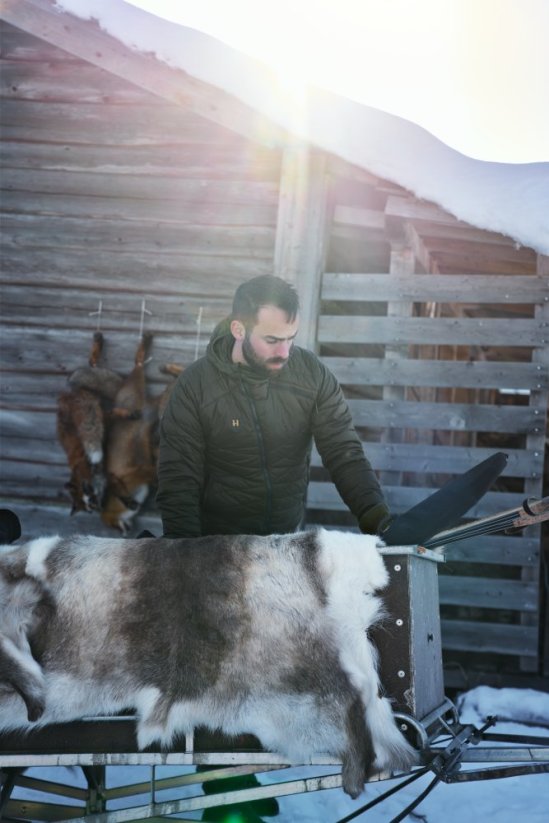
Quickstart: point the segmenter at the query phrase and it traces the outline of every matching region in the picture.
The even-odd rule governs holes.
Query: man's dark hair
[[[259,309],[264,306],[271,305],[283,310],[286,314],[290,323],[294,321],[299,310],[299,299],[295,288],[289,283],[274,275],[262,275],[254,278],[241,284],[236,290],[233,301],[232,318],[243,322],[244,326],[249,329],[255,325]]]

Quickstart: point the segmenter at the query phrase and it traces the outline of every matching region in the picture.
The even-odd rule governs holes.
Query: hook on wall
[[[97,316],[97,322],[96,331],[99,332],[101,331],[101,323],[102,317],[103,301],[99,299],[98,305],[98,309],[95,311],[87,313],[89,317]]]
[[[152,317],[152,312],[146,308],[146,301],[144,298],[141,303],[140,325],[139,334],[139,338],[140,342],[143,338],[144,328],[144,320],[146,314]],[[152,359],[151,355],[144,361],[144,365],[148,364]]]
[[[147,300],[143,299],[141,305],[140,327],[139,332],[139,338],[141,339],[143,335],[144,327],[144,320],[145,314],[151,316],[152,312],[146,308],[146,301]]]
[[[198,358],[199,348],[200,344],[201,330],[202,317],[203,311],[202,305],[199,309],[196,322],[197,326],[197,331],[195,345],[195,352],[194,356],[195,362]]]

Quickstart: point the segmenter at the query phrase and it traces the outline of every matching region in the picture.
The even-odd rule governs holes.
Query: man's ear
[[[232,320],[230,326],[230,330],[235,340],[240,341],[244,340],[245,334],[245,328],[242,322],[238,320]]]

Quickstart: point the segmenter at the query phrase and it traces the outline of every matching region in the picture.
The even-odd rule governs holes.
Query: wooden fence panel
[[[549,278],[541,272],[537,275],[378,273],[327,272],[323,278],[318,338],[324,360],[342,383],[367,456],[382,479],[388,503],[395,514],[403,513],[452,478],[499,450],[508,454],[508,464],[490,491],[468,512],[466,521],[520,506],[526,496],[541,496],[545,449],[539,445],[545,435],[547,399],[549,395],[549,329],[546,308],[549,298]],[[440,588],[444,648],[451,654],[474,655],[476,651],[514,657],[521,668],[531,671],[538,667],[540,528],[532,527],[520,536],[491,535],[450,545],[446,551],[450,576],[442,568]],[[314,477],[309,496],[311,519],[331,525],[350,523],[336,491],[325,474],[315,451],[312,462]],[[397,401],[385,397],[387,386],[399,387],[402,396]],[[402,308],[397,317],[388,308],[397,302]],[[399,346],[400,358],[391,357],[394,347]]]

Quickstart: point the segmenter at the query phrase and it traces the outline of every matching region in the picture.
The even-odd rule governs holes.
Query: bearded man
[[[205,355],[183,371],[173,390],[161,422],[157,500],[166,537],[191,537],[213,534],[268,534],[292,532],[304,526],[311,448],[314,443],[341,497],[356,518],[362,532],[377,533],[390,516],[378,480],[364,453],[341,389],[335,377],[312,352],[295,345],[299,324],[298,294],[288,282],[267,274],[242,283],[235,292],[231,316],[216,327]]]

